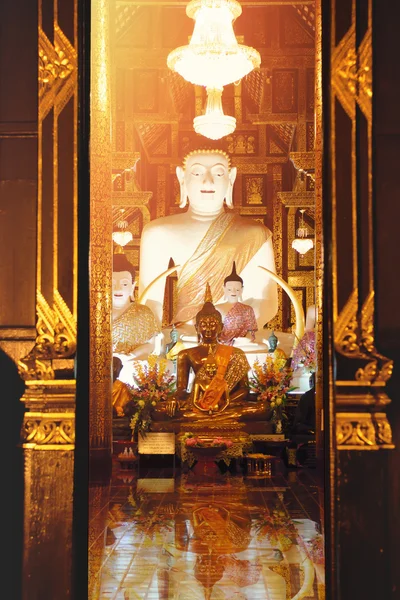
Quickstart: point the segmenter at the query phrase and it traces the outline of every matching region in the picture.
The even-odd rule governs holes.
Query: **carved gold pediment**
[[[52,309],[41,292],[37,289],[37,321],[36,325],[37,335],[34,347],[29,354],[18,363],[20,374],[25,379],[45,380],[54,379],[54,370],[50,360],[54,359],[67,358],[73,356],[76,350],[76,323],[74,317],[58,291],[54,289],[54,304]]]
[[[355,25],[353,24],[346,33],[333,52],[331,64],[332,72],[332,84],[336,95],[349,116],[354,119],[355,113],[355,103],[357,102],[368,120],[372,119],[372,39],[371,28],[368,29],[358,49],[356,47]]]
[[[39,116],[42,121],[53,105],[59,105],[64,106],[74,92],[77,73],[77,55],[74,48],[57,24],[54,24],[54,44],[49,40],[41,28],[39,28],[39,60],[38,73],[39,89]]]

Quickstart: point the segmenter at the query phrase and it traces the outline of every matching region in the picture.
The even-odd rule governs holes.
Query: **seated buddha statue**
[[[223,328],[219,340],[223,343],[229,345],[234,345],[236,339],[245,337],[249,334],[252,342],[255,342],[255,334],[258,329],[254,311],[252,307],[246,304],[242,303],[243,289],[243,280],[236,272],[236,265],[234,260],[232,271],[224,280],[224,298],[225,302],[217,305],[217,309],[221,312],[223,319]]]
[[[135,276],[135,270],[124,254],[114,254],[113,259],[112,288],[112,342],[113,356],[119,357],[124,365],[119,377],[121,381],[129,381],[128,364],[139,359],[144,359],[155,350],[156,337],[161,333],[154,316],[149,307],[134,302]]]
[[[273,330],[272,333],[268,339],[268,355],[273,357],[275,363],[278,361],[283,367],[287,361],[287,356],[282,349],[278,347],[278,339]]]
[[[206,281],[210,283],[212,295],[216,303],[223,302],[223,282],[234,261],[238,273],[247,283],[243,295],[243,301],[253,307],[259,329],[274,317],[278,308],[277,285],[267,273],[260,271],[259,264],[275,273],[275,265],[271,231],[255,220],[240,216],[233,212],[232,192],[237,168],[231,168],[229,155],[219,150],[196,150],[185,157],[183,167],[179,166],[176,171],[180,186],[181,199],[180,208],[185,208],[189,200],[189,205],[186,211],[153,220],[144,227],[141,238],[139,291],[140,295],[168,266],[171,258],[177,266],[176,305],[171,323],[194,323],[194,318],[203,305],[203,291]],[[164,292],[164,281],[160,280],[153,284],[146,303],[153,311],[160,324],[162,320]]]
[[[203,308],[196,314],[196,329],[201,342],[197,346],[180,351],[177,357],[177,372],[176,393],[173,399],[158,405],[153,414],[153,420],[173,420],[181,422],[195,422],[200,419],[205,418],[216,420],[267,420],[270,415],[265,403],[259,401],[253,402],[248,400],[248,372],[250,367],[245,354],[240,348],[219,344],[217,340],[222,330],[222,317],[211,302],[205,302]],[[192,390],[188,391],[191,374],[194,375]]]

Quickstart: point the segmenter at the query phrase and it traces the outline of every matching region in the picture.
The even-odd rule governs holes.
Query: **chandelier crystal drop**
[[[308,251],[314,247],[314,243],[312,239],[307,237],[308,235],[308,230],[304,223],[304,208],[300,211],[302,216],[301,215],[300,227],[298,228],[296,233],[297,237],[293,240],[292,244],[292,248],[302,255],[306,254]]]
[[[222,105],[222,88],[207,88],[207,105],[205,114],[194,118],[193,123],[195,132],[204,136],[210,139],[216,140],[233,133],[236,127],[236,120],[233,116],[224,115]]]
[[[112,233],[112,238],[115,243],[122,247],[128,244],[134,238],[131,232],[127,231],[128,222],[122,218],[117,222],[117,226],[118,230]],[[123,215],[125,209],[121,209],[121,214]]]
[[[186,14],[195,21],[194,30],[189,45],[179,47],[173,50],[167,57],[167,64],[170,69],[178,73],[190,83],[215,89],[238,81],[254,69],[260,66],[261,60],[260,55],[254,48],[238,44],[233,29],[233,22],[242,12],[241,6],[237,0],[191,0],[186,9]]]

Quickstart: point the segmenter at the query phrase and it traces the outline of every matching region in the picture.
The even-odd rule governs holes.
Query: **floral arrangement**
[[[293,375],[292,368],[288,365],[286,360],[276,359],[268,355],[265,361],[262,365],[257,359],[253,365],[252,374],[249,378],[249,390],[256,393],[260,401],[268,401],[273,413],[272,419],[276,421],[288,418],[283,408],[287,405],[287,393],[297,388],[289,385]]]
[[[314,564],[319,564],[324,565],[325,561],[324,554],[324,535],[318,533],[315,538],[306,541],[305,544],[307,552],[310,558]]]
[[[221,437],[217,437],[210,441],[205,441],[200,438],[195,436],[191,433],[186,433],[183,437],[184,442],[187,447],[215,447],[222,446],[231,447],[234,443],[229,439],[225,439]]]
[[[276,508],[269,515],[259,519],[257,524],[256,531],[257,537],[260,541],[263,537],[267,537],[272,547],[279,549],[282,552],[289,550],[292,545],[296,543],[297,531],[293,522],[284,510]]]
[[[134,523],[135,528],[134,531],[137,534],[142,534],[153,540],[158,536],[173,531],[174,527],[174,514],[160,510],[159,506],[157,510],[153,508],[150,502],[137,496],[139,500],[139,505],[136,501],[132,493],[128,497],[129,504],[133,507],[134,511],[130,515],[128,520]]]
[[[306,368],[311,372],[315,372],[316,366],[315,331],[311,330],[305,332],[303,336],[293,351],[292,366],[294,370],[302,366]]]
[[[166,401],[175,390],[175,377],[167,371],[167,360],[154,356],[150,355],[146,364],[142,362],[137,362],[134,369],[134,376],[135,387],[131,387],[132,398],[129,409],[132,416],[130,423],[130,427],[132,431],[132,440],[139,433],[144,436],[149,430],[152,422],[151,413],[159,402]]]

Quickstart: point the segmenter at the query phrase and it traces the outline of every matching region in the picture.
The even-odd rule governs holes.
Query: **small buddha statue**
[[[270,415],[265,403],[248,401],[248,372],[250,367],[245,354],[241,349],[217,343],[222,330],[222,317],[211,302],[207,301],[196,315],[196,329],[201,342],[197,346],[182,350],[177,356],[177,390],[174,398],[158,405],[153,414],[154,421],[172,419],[179,422],[196,421],[202,418],[241,420],[267,420]],[[194,374],[192,390],[188,391],[190,376]]]
[[[192,323],[203,302],[203,288],[205,281],[209,280],[213,297],[219,302],[223,301],[223,281],[234,260],[238,274],[247,282],[244,300],[253,307],[259,328],[274,317],[278,309],[277,285],[271,278],[260,270],[259,264],[275,273],[275,264],[271,231],[261,223],[233,212],[233,187],[236,176],[236,167],[231,167],[229,155],[221,150],[196,150],[186,156],[182,166],[178,166],[176,170],[181,192],[181,210],[189,203],[188,209],[179,213],[158,218],[145,225],[141,237],[139,294],[155,281],[146,302],[161,324],[165,282],[156,278],[167,269],[171,257],[177,266],[177,302],[173,322]]]
[[[268,351],[268,355],[272,355],[275,362],[280,361],[283,367],[287,361],[287,357],[285,353],[282,349],[278,347],[278,339],[273,330],[267,341],[269,350]]]
[[[224,280],[224,298],[225,302],[217,305],[217,309],[221,312],[223,319],[223,329],[219,339],[223,344],[233,345],[236,339],[245,337],[249,334],[252,342],[255,342],[255,334],[258,328],[254,311],[252,307],[246,304],[242,303],[243,285],[243,279],[237,274],[235,261],[234,260],[232,271]]]
[[[160,331],[153,314],[149,308],[134,301],[135,277],[135,270],[124,254],[114,254],[113,259],[112,288],[112,341],[113,355],[120,358],[125,369],[127,363],[139,359],[144,359],[155,350],[156,339]],[[126,380],[127,373],[121,374],[120,379]]]

